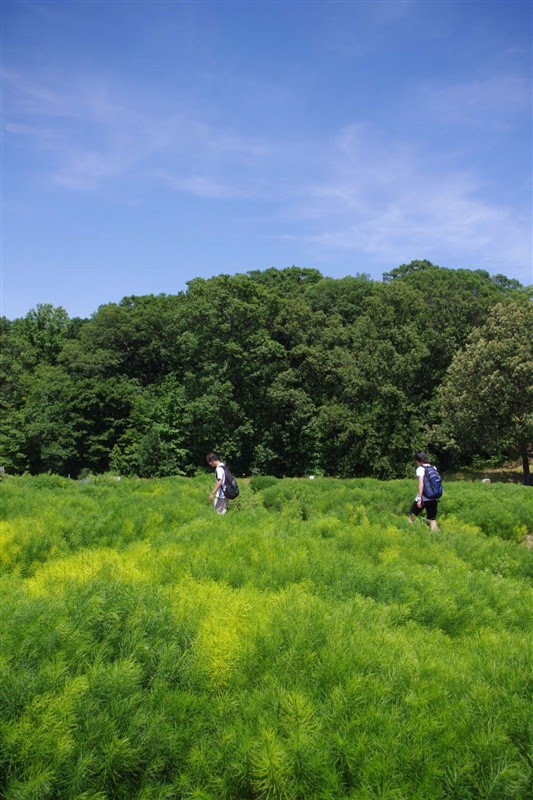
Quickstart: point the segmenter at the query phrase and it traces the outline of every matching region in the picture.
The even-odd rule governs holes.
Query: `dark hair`
[[[417,461],[423,463],[429,463],[429,460],[427,454],[423,451],[417,451],[415,454],[415,461]]]
[[[220,460],[216,452],[211,452],[207,454],[206,459],[207,463],[209,463],[212,461],[216,461]]]

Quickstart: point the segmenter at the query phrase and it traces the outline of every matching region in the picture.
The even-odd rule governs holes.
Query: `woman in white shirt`
[[[431,499],[424,496],[424,484],[425,468],[431,466],[425,451],[418,451],[415,455],[416,471],[416,475],[418,479],[418,493],[411,507],[408,518],[410,523],[414,523],[414,517],[419,515],[425,509],[429,526],[432,531],[438,530],[436,520],[438,505],[438,499],[433,498]]]

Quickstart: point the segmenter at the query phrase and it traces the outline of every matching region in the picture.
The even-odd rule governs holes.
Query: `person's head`
[[[428,457],[425,451],[417,451],[415,454],[415,462],[419,464],[425,464],[429,463]]]
[[[217,453],[215,452],[211,452],[207,454],[206,459],[207,463],[211,466],[213,466],[216,462],[220,461]]]

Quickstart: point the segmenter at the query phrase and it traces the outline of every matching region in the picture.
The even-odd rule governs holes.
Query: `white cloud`
[[[232,183],[228,184],[218,181],[204,175],[199,175],[181,176],[159,170],[153,173],[154,177],[161,180],[171,188],[181,192],[192,194],[196,196],[211,199],[219,199],[242,198],[247,197],[251,194],[247,191],[238,187]]]
[[[416,13],[416,5],[415,0],[380,0],[380,2],[368,4],[368,7],[377,22],[384,24],[394,23],[399,19],[409,17],[412,13]]]
[[[118,87],[94,76],[91,80],[71,77],[71,84],[32,79],[10,72],[7,76],[4,131],[10,136],[23,137],[43,154],[43,167],[56,184],[83,192],[104,185],[108,179],[148,178],[179,192],[213,200],[244,199],[266,200],[269,206],[254,212],[270,235],[292,239],[307,247],[311,256],[319,250],[331,255],[346,251],[394,265],[410,257],[427,257],[448,264],[480,266],[521,275],[527,283],[531,259],[531,219],[525,211],[520,218],[510,206],[489,201],[484,193],[482,174],[469,167],[454,150],[435,152],[414,143],[408,132],[395,140],[364,123],[345,126],[331,139],[313,140],[293,133],[294,139],[263,140],[220,124],[212,116],[184,103],[154,108],[151,99],[126,87]],[[431,113],[452,119],[460,106],[472,112],[466,119],[479,120],[493,108],[519,108],[527,94],[521,82],[504,78],[421,91],[421,99],[431,98]],[[240,214],[247,219],[248,209],[243,203]],[[123,202],[132,202],[129,191]]]
[[[305,195],[293,209],[293,219],[300,230],[305,219],[312,223],[313,231],[289,236],[307,242],[311,249],[319,248],[332,254],[341,249],[394,264],[413,254],[430,258],[441,253],[444,258],[479,266],[521,273],[527,282],[531,259],[531,219],[515,217],[512,209],[483,199],[481,182],[471,170],[457,167],[453,170],[405,142],[391,143],[366,126],[356,125],[341,129],[332,147],[329,178],[306,189]]]
[[[434,84],[422,86],[420,92],[420,105],[441,123],[472,126],[500,130],[509,130],[515,123],[516,114],[525,112],[531,118],[533,93],[531,84],[522,77],[509,74],[492,76],[484,79],[445,85]]]
[[[158,176],[168,185],[180,190],[207,197],[242,196],[243,192],[237,185],[232,188],[230,177],[236,165],[248,166],[268,156],[268,147],[259,139],[239,135],[203,121],[186,108],[185,100],[182,108],[154,109],[149,98],[126,87],[115,86],[111,91],[104,79],[72,77],[69,85],[55,81],[30,78],[8,70],[5,74],[6,94],[4,131],[13,136],[24,136],[36,151],[44,153],[43,167],[53,182],[73,190],[93,190],[109,177]],[[213,179],[211,173],[229,172],[227,179]],[[153,160],[164,163],[165,169],[154,169]]]

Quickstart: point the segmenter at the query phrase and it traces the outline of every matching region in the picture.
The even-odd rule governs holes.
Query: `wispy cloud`
[[[198,197],[210,199],[221,199],[244,198],[250,196],[250,191],[243,188],[240,188],[233,183],[224,183],[204,175],[177,176],[171,173],[162,170],[158,170],[153,173],[154,178],[162,181],[171,188],[177,191],[192,194]]]
[[[486,130],[487,126],[495,130],[507,130],[514,124],[517,113],[532,113],[532,88],[531,83],[518,76],[509,74],[492,76],[478,80],[445,84],[432,83],[422,86],[420,92],[420,105],[435,118],[442,123],[479,127]]]
[[[150,99],[129,87],[119,87],[103,79],[72,77],[70,85],[8,72],[5,77],[9,98],[4,129],[9,136],[24,137],[43,154],[43,168],[55,184],[70,190],[90,191],[113,179],[145,178],[178,192],[209,200],[254,199],[268,201],[269,216],[264,211],[264,225],[270,224],[271,235],[296,241],[313,253],[333,254],[343,251],[393,264],[415,256],[446,259],[448,265],[468,258],[472,264],[516,272],[517,266],[531,264],[530,218],[517,218],[510,207],[490,202],[483,193],[483,178],[451,151],[432,152],[407,135],[393,138],[365,122],[342,127],[333,138],[282,137],[267,140],[217,124],[216,118],[184,102],[155,107]],[[454,85],[423,87],[419,93],[420,102],[432,115],[462,124],[481,124],[485,118],[493,124],[527,101],[527,88],[517,79],[503,77]],[[241,214],[245,218],[248,210],[243,203]]]
[[[393,264],[416,253],[421,257],[442,257],[459,260],[467,257],[478,266],[501,267],[523,265],[525,280],[531,260],[530,219],[517,219],[510,208],[483,200],[481,182],[471,169],[449,166],[421,152],[407,142],[391,142],[363,124],[342,129],[331,145],[329,178],[306,189],[304,198],[293,207],[294,226],[299,232],[288,236],[307,242],[310,248],[332,253],[341,250],[367,255]],[[300,232],[306,219],[312,224],[313,232]]]
[[[387,24],[409,16],[416,11],[416,4],[415,0],[380,0],[380,2],[368,4],[369,9],[376,20],[382,24]]]
[[[109,177],[159,176],[167,185],[202,196],[240,196],[243,190],[235,186],[232,190],[229,180],[215,182],[208,170],[224,171],[228,162],[248,165],[267,156],[268,148],[260,139],[239,135],[206,122],[187,109],[185,99],[182,107],[176,108],[176,101],[163,111],[152,106],[150,99],[126,87],[110,88],[107,80],[72,78],[70,84],[35,79],[8,70],[4,74],[6,89],[5,132],[13,136],[24,136],[36,151],[46,153],[42,166],[54,183],[80,191],[94,189]],[[164,169],[153,169],[158,160],[166,164]],[[209,172],[200,173],[201,166]]]

